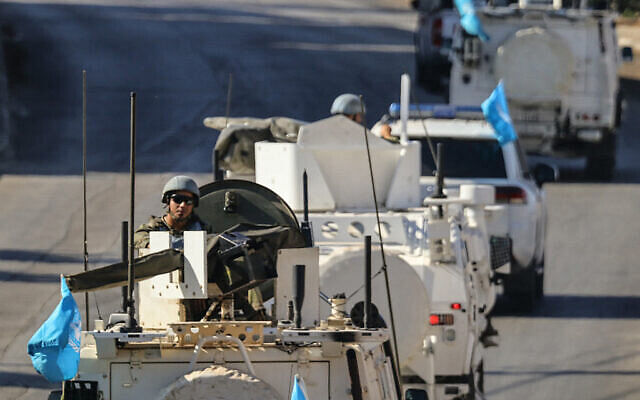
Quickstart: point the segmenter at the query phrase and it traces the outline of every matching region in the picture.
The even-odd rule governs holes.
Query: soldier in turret
[[[365,107],[359,96],[350,93],[346,93],[336,97],[331,107],[331,115],[343,115],[355,122],[360,124],[364,124],[364,118],[366,111]]]
[[[363,100],[362,103],[360,97],[354,94],[347,93],[338,96],[334,101],[331,108],[331,115],[343,115],[348,118],[357,123],[364,125],[366,110]],[[399,139],[391,134],[391,126],[385,123],[381,129],[381,137],[393,143],[398,143]]]
[[[168,231],[170,234],[172,247],[178,249],[182,249],[184,245],[183,236],[183,231],[194,231],[203,230],[209,232],[209,228],[193,211],[198,205],[200,194],[198,186],[194,180],[187,176],[178,175],[171,178],[165,185],[163,190],[162,201],[167,212],[162,217],[151,216],[148,222],[139,226],[136,231],[134,237],[134,244],[136,248],[145,248],[149,246],[149,231]]]

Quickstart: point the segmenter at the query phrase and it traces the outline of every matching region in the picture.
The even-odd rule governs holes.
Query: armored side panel
[[[296,211],[303,210],[302,175],[306,169],[309,179],[309,209],[313,211],[367,209],[373,209],[371,180],[363,127],[342,116],[336,116],[301,127],[296,144],[276,143],[256,143],[256,181],[282,195],[285,201]],[[367,131],[377,198],[380,206],[392,209],[404,209],[420,205],[419,181],[420,171],[420,147],[418,143],[410,143],[405,146],[390,143],[371,134]]]

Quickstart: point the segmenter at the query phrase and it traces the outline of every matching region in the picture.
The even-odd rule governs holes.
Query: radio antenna
[[[87,236],[87,190],[86,179],[87,165],[86,134],[86,94],[87,90],[86,75],[86,70],[82,70],[82,83],[83,87],[82,98],[82,129],[83,151],[83,164],[82,168],[83,174],[83,252],[84,266],[83,270],[85,273],[88,269],[88,259]],[[88,292],[85,292],[85,331],[89,331],[89,296]]]
[[[410,96],[417,109],[418,117],[421,123],[430,152],[432,158],[435,166],[437,163],[437,157],[436,151],[430,136],[426,127],[426,126],[420,105],[417,100],[415,94],[415,90],[411,92]]]
[[[384,274],[387,296],[387,300],[389,308],[392,332],[395,357],[393,357],[393,363],[395,370],[399,373],[399,356],[394,318],[390,288],[387,264],[384,250],[382,233],[376,192],[375,187],[372,163],[365,119],[364,101],[361,95],[359,96],[361,109],[363,130],[364,134],[370,175],[376,216],[381,253],[382,263],[382,270]]]
[[[227,98],[226,105],[226,111],[225,116],[226,114],[225,124],[225,128],[228,124],[228,120],[230,115],[231,97],[232,95],[233,77],[233,73],[229,73],[228,84]]]
[[[128,293],[127,312],[129,317],[128,321],[127,330],[130,332],[141,331],[135,320],[135,302],[133,297],[134,283],[134,267],[135,267],[133,238],[134,232],[134,214],[135,192],[135,138],[136,132],[135,105],[136,93],[131,91],[130,96],[130,203],[129,232],[128,241],[129,245],[128,264]]]

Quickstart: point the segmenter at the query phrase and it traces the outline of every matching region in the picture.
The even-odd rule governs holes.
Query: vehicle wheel
[[[535,291],[536,299],[542,299],[544,296],[544,269],[543,265],[537,272],[536,270],[535,287]]]
[[[529,267],[516,274],[511,274],[504,278],[504,292],[508,301],[516,311],[523,312],[529,312],[533,311],[537,298],[537,274],[534,267]]]
[[[425,85],[425,71],[426,67],[424,63],[416,56],[415,65],[415,82],[422,87]]]
[[[219,366],[212,366],[203,370],[193,371],[181,377],[165,389],[157,399],[170,400],[181,400],[185,399],[196,400],[211,399],[211,391],[215,386],[215,398],[221,400],[254,399],[280,399],[279,394],[267,383],[255,377],[237,370]]]
[[[616,156],[616,135],[610,132],[606,132],[601,143],[595,144],[591,146],[589,153],[587,157],[586,174],[589,178],[605,181],[610,181],[613,177],[615,172]]]
[[[616,97],[616,104],[615,117],[614,123],[616,128],[620,126],[622,121],[623,113],[624,102],[624,98],[621,90],[619,90]]]
[[[464,400],[476,400],[476,391],[482,395],[484,394],[484,372],[483,361],[481,361],[475,371],[472,370],[469,376],[469,393],[465,396]]]
[[[61,400],[62,398],[62,390],[54,390],[49,393],[47,400]]]
[[[441,84],[439,75],[435,72],[435,68],[428,63],[420,60],[416,58],[416,67],[415,75],[416,83],[422,88],[427,91],[434,92],[441,90]]]

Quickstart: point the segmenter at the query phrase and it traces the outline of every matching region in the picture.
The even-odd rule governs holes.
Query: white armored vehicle
[[[396,333],[402,384],[405,390],[425,390],[431,399],[473,399],[483,388],[483,344],[493,344],[489,337],[496,334],[486,317],[494,305],[495,297],[485,219],[484,206],[494,201],[493,186],[462,186],[458,197],[423,199],[420,192],[420,144],[416,142],[396,145],[372,135],[361,126],[340,115],[302,126],[295,142],[259,142],[255,144],[255,181],[279,193],[298,214],[306,210],[304,221],[310,221],[314,242],[320,249],[320,289],[327,295],[345,292],[347,308],[355,321],[363,295],[358,266],[363,264],[362,237],[368,234],[374,236],[374,302],[382,318],[379,322]],[[308,178],[308,193],[306,206],[302,178],[305,171]],[[391,300],[378,291],[390,284]],[[373,195],[371,174],[374,178],[377,207]],[[326,306],[320,315],[328,315],[330,309]]]
[[[423,197],[431,195],[435,188],[435,178],[433,172],[437,169],[430,154],[429,141],[436,145],[443,142],[446,150],[444,169],[444,192],[450,195],[458,196],[460,184],[487,184],[495,186],[495,203],[485,207],[491,217],[487,219],[487,228],[492,244],[508,238],[511,243],[510,252],[510,270],[499,270],[497,275],[503,282],[504,292],[509,298],[509,303],[525,311],[530,311],[536,300],[543,295],[544,251],[546,224],[546,209],[542,184],[555,179],[556,172],[553,168],[543,163],[536,164],[530,172],[518,139],[501,146],[491,125],[485,121],[480,107],[430,104],[410,104],[406,126],[407,136],[412,140],[420,141],[422,145],[422,169],[420,184]],[[395,103],[390,106],[389,113],[371,129],[378,136],[385,125],[389,126],[393,137],[400,138],[403,124],[400,115],[400,104]]]
[[[82,333],[78,376],[64,384],[63,398],[96,400],[155,399],[289,399],[292,391],[301,390],[307,399],[401,399],[399,381],[395,371],[387,329],[371,327],[372,315],[365,313],[365,328],[355,327],[345,313],[344,298],[329,299],[333,312],[321,320],[319,306],[319,248],[307,246],[295,216],[285,202],[271,191],[251,182],[232,180],[207,185],[201,188],[199,215],[219,233],[207,236],[203,231],[185,232],[184,251],[169,249],[169,232],[150,232],[150,253],[136,260],[134,273],[137,284],[138,325],[126,314],[112,315],[108,325],[97,320],[95,330]],[[68,287],[75,292],[127,284],[127,266],[125,262],[66,277]],[[260,314],[263,319],[252,318],[244,293],[259,288],[265,301],[272,297],[270,310]],[[366,265],[362,264],[360,284],[370,287],[365,278]],[[305,382],[298,390],[297,382]]]
[[[620,59],[615,28],[615,15],[607,11],[580,9],[561,9],[561,2],[536,2],[521,0],[519,4],[502,7],[487,6],[476,9],[476,13],[490,39],[485,42],[459,31],[451,58],[450,103],[457,105],[478,105],[487,98],[500,79],[504,82],[510,113],[524,149],[530,153],[568,157],[587,157],[587,174],[596,178],[611,179],[615,168],[616,129],[620,124],[622,109],[622,98],[617,71]]]

